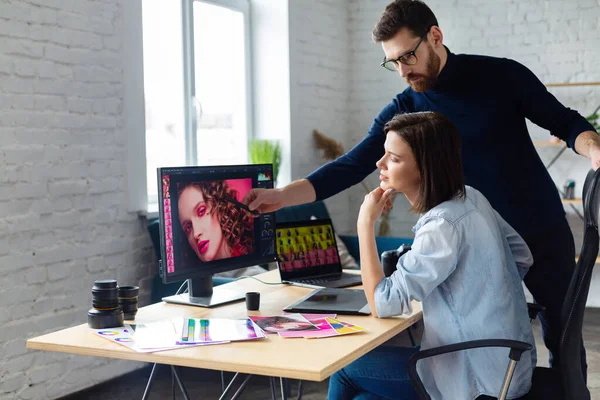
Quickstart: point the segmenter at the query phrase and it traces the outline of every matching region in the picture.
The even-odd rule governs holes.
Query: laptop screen
[[[280,273],[282,280],[309,278],[329,274],[342,272],[332,223],[330,219],[315,220],[281,223],[276,224],[276,249]]]

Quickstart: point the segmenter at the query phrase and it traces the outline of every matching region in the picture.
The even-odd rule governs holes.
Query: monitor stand
[[[180,294],[162,298],[163,302],[178,304],[203,307],[212,307],[238,301],[245,299],[245,294],[241,294],[236,291],[218,287],[213,288],[212,279],[211,275],[205,277],[188,279],[188,293]]]

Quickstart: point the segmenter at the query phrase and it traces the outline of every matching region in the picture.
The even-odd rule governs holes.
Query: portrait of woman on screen
[[[252,216],[233,201],[244,195],[231,188],[227,181],[221,180],[217,181],[209,181],[177,183],[177,203],[179,224],[183,238],[183,252],[184,264],[189,265],[198,263],[192,260],[194,256],[203,263],[250,254],[254,251],[254,220]]]

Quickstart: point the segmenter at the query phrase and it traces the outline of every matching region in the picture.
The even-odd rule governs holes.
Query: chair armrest
[[[535,303],[527,303],[528,309],[529,318],[532,320],[536,319],[538,313],[545,311],[545,307]]]
[[[504,339],[486,339],[484,340],[479,340],[462,342],[438,347],[420,351],[412,355],[408,362],[408,373],[412,383],[420,397],[427,400],[431,399],[426,390],[417,372],[416,365],[419,360],[443,354],[470,349],[486,347],[505,347],[510,348],[509,358],[514,361],[519,361],[523,352],[527,351],[532,349],[532,345],[528,343],[519,341]]]

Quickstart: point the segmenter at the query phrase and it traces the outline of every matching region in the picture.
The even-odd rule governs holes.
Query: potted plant
[[[278,140],[256,139],[251,139],[249,143],[249,150],[250,162],[253,164],[273,164],[273,181],[276,185],[281,159],[281,148]]]
[[[599,112],[600,110],[600,106],[598,106],[594,112],[585,118],[593,125],[593,126],[596,131],[600,131],[600,116]]]

